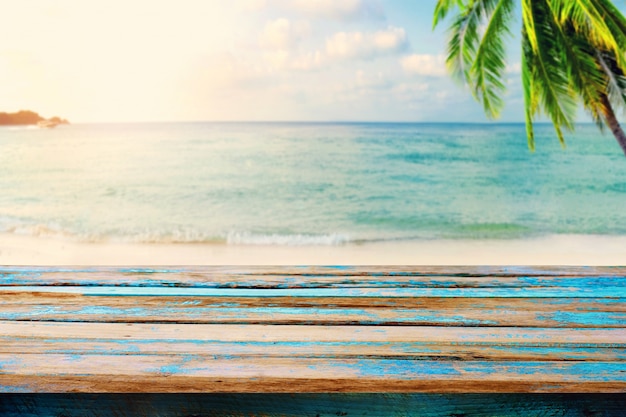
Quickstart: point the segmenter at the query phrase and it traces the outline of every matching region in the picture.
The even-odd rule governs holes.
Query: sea
[[[536,125],[536,152],[529,151],[524,124],[325,123],[234,123],[191,122],[183,123],[77,124],[48,129],[25,127],[0,127],[0,233],[75,240],[81,242],[184,243],[238,245],[329,246],[371,242],[440,239],[522,239],[561,234],[604,235],[626,235],[626,159],[609,131],[603,134],[593,125],[580,125],[566,137],[567,147],[561,147],[550,124]]]

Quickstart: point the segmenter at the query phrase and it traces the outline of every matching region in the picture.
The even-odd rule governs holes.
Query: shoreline
[[[56,265],[101,265],[105,266],[120,265],[301,265],[589,265],[626,265],[626,236],[578,235],[554,235],[526,239],[452,240],[422,240],[352,244],[336,246],[227,245],[214,243],[195,244],[84,243],[55,238],[14,235],[5,233],[0,235],[0,265],[31,266]]]

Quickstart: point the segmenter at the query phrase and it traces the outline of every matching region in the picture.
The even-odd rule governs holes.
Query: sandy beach
[[[137,244],[115,243],[84,243],[56,238],[0,234],[0,264],[5,265],[624,265],[626,258],[626,236],[560,235],[520,240],[438,240],[406,241],[336,246],[302,246],[199,244]]]

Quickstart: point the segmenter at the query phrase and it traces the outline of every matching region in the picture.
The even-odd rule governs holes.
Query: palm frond
[[[538,106],[538,99],[533,85],[534,73],[533,75],[535,57],[526,28],[522,28],[522,49],[521,66],[522,84],[524,96],[525,108],[525,116],[527,136],[528,145],[531,151],[535,151],[534,133],[533,120],[534,116],[537,112]]]
[[[617,16],[613,13],[607,13],[607,2],[600,0],[551,0],[549,4],[553,11],[558,17],[561,25],[567,22],[573,26],[575,31],[582,34],[594,45],[603,50],[610,50],[617,56],[621,66],[626,65],[626,62],[622,56],[622,48],[620,47],[626,39],[620,39],[619,32],[612,30],[611,25],[616,24],[612,20],[612,16]]]
[[[615,56],[609,52],[596,50],[596,55],[597,59],[600,64],[606,78],[606,94],[611,103],[615,107],[622,107],[626,108],[626,76],[623,71],[619,66]]]
[[[455,9],[464,7],[465,5],[463,0],[438,0],[434,10],[433,23],[433,28],[435,28],[441,21],[445,19],[447,15]]]
[[[539,50],[538,41],[535,30],[535,21],[532,9],[532,2],[528,0],[522,0],[522,11],[523,31],[525,35],[529,47],[533,50]]]
[[[506,90],[503,78],[506,68],[505,39],[510,36],[510,24],[513,18],[515,4],[513,0],[499,0],[494,2],[483,2],[484,7],[482,12],[487,23],[477,48],[469,75],[475,96],[482,103],[486,113],[493,118],[497,117],[503,106],[503,96]]]
[[[597,61],[595,50],[586,37],[577,32],[571,22],[567,21],[562,24],[554,23],[555,42],[562,48],[563,66],[566,68],[573,92],[580,98],[584,107],[591,115],[594,121],[600,125],[602,124],[601,111],[601,98],[606,86],[606,78]]]
[[[566,67],[562,45],[555,38],[558,31],[557,25],[547,0],[523,0],[523,10],[524,28],[529,49],[525,52],[526,66],[531,65],[535,68],[526,75],[532,76],[532,88],[540,99],[541,107],[553,122],[558,138],[563,146],[564,142],[562,127],[572,131],[576,108],[575,98],[570,87],[569,75]]]
[[[626,72],[626,57],[624,53],[626,50],[626,19],[618,9],[613,5],[611,1],[605,0],[594,0],[607,26],[611,32],[618,46],[618,49],[613,51],[615,55],[615,61],[622,72]]]
[[[472,66],[479,39],[479,28],[481,21],[481,0],[474,1],[469,5],[463,8],[460,13],[449,28],[450,36],[448,47],[446,63],[450,71],[455,78],[461,80],[465,83],[470,83],[470,76],[469,71]]]
[[[522,8],[522,48],[521,71],[524,96],[526,128],[529,148],[534,151],[534,120],[541,112],[551,119],[561,144],[565,144],[563,130],[573,130],[577,107],[580,102],[601,130],[608,122],[615,123],[614,107],[626,107],[626,19],[610,0],[520,0]],[[505,91],[505,41],[515,14],[514,8],[515,0],[438,0],[434,17],[434,26],[452,12],[456,13],[449,29],[447,64],[454,76],[470,86],[476,99],[481,102],[488,117],[496,117],[503,106],[502,96]],[[618,135],[614,133],[626,154],[626,148]]]
[[[626,19],[618,9],[613,4],[610,0],[595,0],[598,9],[607,25],[611,31],[623,53],[626,48]]]
[[[447,66],[455,78],[470,86],[476,99],[481,102],[488,116],[496,118],[503,106],[502,97],[506,89],[503,79],[506,68],[506,60],[505,41],[510,32],[510,23],[513,19],[515,4],[514,0],[473,0],[463,6],[459,6],[460,12],[449,29],[450,35],[447,54]]]

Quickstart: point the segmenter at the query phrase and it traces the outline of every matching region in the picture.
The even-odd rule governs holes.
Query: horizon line
[[[525,121],[512,121],[508,122],[498,121],[483,121],[479,122],[467,121],[383,121],[385,120],[375,121],[343,120],[175,120],[157,121],[154,120],[150,121],[88,121],[70,122],[70,124],[147,124],[152,123],[156,124],[160,123],[164,124],[177,123],[212,123],[235,124],[454,124],[477,125],[525,125]],[[552,125],[551,121],[534,122],[534,125]],[[577,125],[582,124],[595,124],[592,122],[576,122]]]

